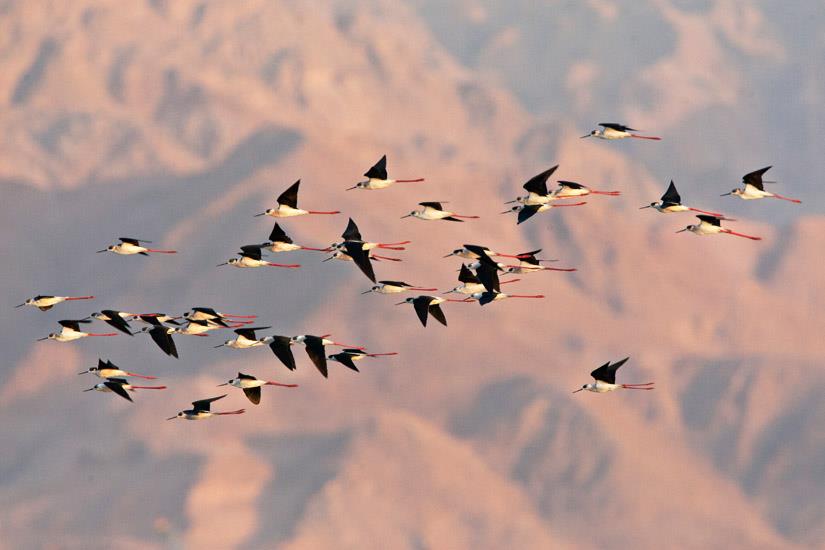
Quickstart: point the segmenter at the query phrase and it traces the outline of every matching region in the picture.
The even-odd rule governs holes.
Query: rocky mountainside
[[[711,80],[748,65],[728,42],[755,59],[785,65],[795,45],[780,34],[757,44],[726,27],[734,14],[761,33],[770,11],[720,0],[701,9],[683,2],[655,2],[634,12],[627,2],[567,3],[562,11],[514,4],[512,18],[537,29],[542,21],[595,31],[545,36],[568,49],[551,48],[547,66],[562,66],[575,79],[608,78],[590,67],[598,53],[600,68],[627,21],[665,21],[655,36],[661,46],[688,58],[709,24],[728,31],[705,80],[669,69],[682,58],[654,61],[648,79],[686,78],[697,89],[664,86],[675,95],[637,100],[632,84],[605,106],[650,127],[664,119],[662,143],[595,143],[577,139],[594,120],[585,116],[603,95],[544,94],[530,88],[537,45],[470,31],[462,18],[511,22],[485,3],[460,2],[434,16],[435,2],[336,1],[321,8],[300,3],[163,0],[0,3],[1,251],[8,313],[0,318],[0,547],[118,548],[806,548],[824,545],[825,400],[816,389],[824,382],[825,342],[818,335],[825,303],[825,270],[812,260],[820,255],[825,221],[809,186],[804,206],[761,202],[735,206],[718,197],[717,186],[677,181],[687,202],[737,213],[737,229],[765,237],[761,243],[719,236],[703,239],[672,232],[690,223],[690,215],[661,215],[637,208],[658,198],[672,175],[660,159],[685,167],[710,153],[689,135],[679,145],[668,136],[692,113],[671,88],[711,94],[718,110],[742,117],[736,104],[744,93]],[[378,277],[454,287],[458,260],[440,257],[465,241],[514,252],[539,248],[577,273],[523,275],[518,292],[546,294],[544,301],[444,305],[450,326],[423,327],[391,296],[361,295],[369,283],[352,265],[297,251],[302,270],[233,270],[216,266],[240,245],[266,239],[272,219],[251,217],[301,177],[300,205],[353,215],[367,239],[413,240],[401,263],[379,262]],[[56,321],[102,309],[179,312],[196,305],[259,315],[258,322],[281,334],[328,333],[399,357],[363,361],[361,374],[333,367],[328,381],[318,375],[298,348],[299,371],[285,371],[268,350],[212,350],[224,337],[178,338],[181,360],[166,358],[143,335],[73,343],[33,342],[56,328]],[[589,198],[585,207],[550,211],[520,226],[499,213],[527,177],[559,162],[557,177],[622,191],[622,196]],[[259,407],[246,403],[239,391],[223,401],[248,413],[201,423],[162,421],[194,399],[220,394],[216,386],[240,370],[301,385],[295,390],[267,388]],[[128,369],[160,376],[170,389],[136,394],[135,404],[97,393],[79,393],[94,381],[74,375],[102,356]],[[572,396],[589,371],[610,358],[633,357],[621,373],[628,381],[657,381],[657,391]],[[346,215],[286,219],[282,225],[299,244],[326,246],[342,232]],[[392,174],[426,181],[379,192],[345,191],[384,152]],[[134,235],[181,251],[174,257],[119,257],[93,254],[120,235]],[[483,217],[466,224],[397,219],[421,200],[447,200],[456,210]],[[68,303],[46,313],[11,308],[35,293],[96,294],[94,303]],[[784,212],[778,226],[764,212]]]

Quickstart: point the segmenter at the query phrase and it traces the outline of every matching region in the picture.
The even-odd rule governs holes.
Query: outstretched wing
[[[579,190],[582,189],[586,189],[587,187],[583,185],[576,182],[569,181],[563,180],[558,181],[560,187],[565,187],[571,189],[575,189]]]
[[[604,382],[610,384],[615,384],[616,376],[616,371],[625,363],[629,360],[629,356],[617,362],[612,364],[609,362],[603,365],[591,372],[591,375],[595,380]]]
[[[261,386],[257,386],[259,387],[243,388],[243,391],[246,396],[252,403],[257,405],[260,403],[261,395]]]
[[[413,301],[413,305],[416,313],[423,326],[426,327],[429,313],[429,305],[433,298],[429,296],[417,296]]]
[[[540,207],[539,205],[525,205],[518,213],[518,218],[517,225],[522,223],[537,213]]]
[[[324,346],[319,339],[308,339],[304,342],[307,354],[312,362],[326,379],[328,376],[328,372],[327,363]]]
[[[363,175],[366,177],[373,179],[385,180],[388,179],[388,175],[386,167],[386,155],[385,155]]]
[[[270,348],[275,355],[288,369],[293,371],[296,370],[296,365],[293,353],[292,352],[289,337],[275,335],[273,340],[269,345]]]
[[[719,217],[708,215],[701,214],[696,216],[696,217],[702,221],[710,224],[716,226],[721,226],[721,220]]]
[[[351,257],[353,261],[366,276],[374,283],[376,282],[376,277],[369,256],[369,251],[364,250],[361,242],[345,242],[344,247],[347,255]]]
[[[288,206],[292,208],[297,208],[297,202],[298,192],[300,184],[300,180],[298,180],[281,194],[277,199],[277,204]]]
[[[104,321],[104,322],[124,333],[131,336],[133,335],[131,331],[128,322],[124,318],[120,316],[119,312],[114,310],[104,310],[100,311],[109,318]]]
[[[478,277],[464,264],[462,264],[459,274],[458,279],[461,282],[466,284],[468,283],[473,284],[480,283]]]
[[[128,393],[123,386],[124,381],[121,379],[110,379],[102,383],[113,392],[131,402],[133,401],[131,397]]]
[[[445,326],[447,326],[447,321],[442,309],[441,310],[440,304],[435,304],[429,306],[428,310],[430,315],[438,321]]]
[[[599,123],[598,125],[604,128],[609,128],[615,130],[624,132],[627,131],[639,131],[637,130],[621,124],[615,123]]]
[[[442,203],[440,202],[422,202],[418,204],[421,206],[432,208],[438,210],[443,210]]]
[[[500,292],[500,284],[498,274],[498,268],[495,264],[491,265],[483,262],[476,271],[476,275],[485,288],[489,292]]]
[[[261,260],[262,258],[261,245],[245,245],[240,247],[242,255],[254,260]]]
[[[548,191],[546,183],[548,178],[557,170],[558,165],[556,165],[533,177],[525,183],[523,184],[523,188],[529,192],[544,196],[548,195]]]
[[[345,241],[363,241],[363,240],[358,227],[352,218],[349,219],[347,226],[341,236]]]
[[[278,223],[275,223],[269,237],[269,241],[274,242],[279,242],[291,244],[294,242],[292,240],[279,225]]]
[[[345,353],[340,353],[335,355],[336,360],[348,368],[356,372],[360,372],[349,354]]]
[[[170,334],[168,334],[167,328],[163,326],[158,326],[149,330],[149,334],[154,342],[158,345],[162,351],[168,355],[178,358],[178,354],[175,343]]]
[[[671,180],[666,192],[662,195],[661,200],[663,204],[677,205],[681,204],[681,198],[674,184],[673,180]]]
[[[192,402],[193,409],[196,411],[203,411],[207,412],[210,411],[210,406],[212,402],[219,400],[227,396],[225,393],[224,395]]]
[[[744,184],[751,185],[756,188],[763,191],[764,187],[762,176],[773,166],[768,166],[761,169],[744,175],[742,180]]]

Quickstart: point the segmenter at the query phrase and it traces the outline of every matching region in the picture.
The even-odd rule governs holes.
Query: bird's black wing
[[[126,243],[131,244],[135,246],[140,246],[141,243],[151,243],[151,241],[138,239],[129,237],[120,237],[118,238],[122,243]]]
[[[256,380],[258,379],[254,376],[238,372],[237,374],[237,378],[239,379]]]
[[[126,381],[122,379],[109,379],[102,383],[113,392],[131,402],[133,401],[131,397],[125,389],[123,385]]]
[[[477,276],[463,263],[459,272],[458,280],[463,283],[467,284],[468,283],[475,284],[480,282]]]
[[[496,292],[483,292],[479,300],[479,305],[483,306],[495,300],[495,298],[498,293]]]
[[[413,305],[417,315],[420,320],[422,325],[426,327],[429,313],[429,305],[432,300],[432,296],[417,296],[413,301]]]
[[[628,361],[629,357],[627,357],[617,362],[612,364],[609,362],[603,365],[591,372],[591,376],[596,380],[611,384],[615,384],[616,376],[616,372],[622,365]]]
[[[700,214],[700,215],[695,216],[702,221],[710,224],[716,226],[721,226],[721,219],[715,216],[707,215]]]
[[[386,165],[386,155],[385,155],[363,175],[368,178],[372,178],[382,180],[388,179],[388,175]]]
[[[761,169],[744,175],[742,179],[743,183],[752,185],[754,187],[760,190],[764,190],[764,186],[763,182],[762,177],[772,166],[768,166]]]
[[[259,387],[243,388],[243,391],[246,396],[252,403],[257,405],[260,403],[261,395],[261,387],[257,386]]]
[[[429,314],[438,321],[445,326],[447,326],[447,321],[443,311],[440,306],[440,304],[436,304],[428,306]]]
[[[286,336],[280,336],[276,335],[272,337],[275,339],[269,344],[269,347],[276,356],[288,369],[293,371],[296,370],[296,365],[293,353],[292,352],[290,342],[290,338]]]
[[[394,286],[403,288],[413,286],[409,284],[401,281],[382,280],[377,283],[389,286]]]
[[[264,327],[247,327],[235,329],[234,332],[240,336],[242,336],[250,340],[255,340],[256,338],[255,331],[261,330],[265,330],[271,328],[269,325]]]
[[[211,398],[196,401],[191,403],[195,411],[202,411],[209,412],[210,410],[211,403],[227,396],[224,393],[223,395]]]
[[[261,260],[262,258],[261,245],[245,245],[240,247],[241,252],[242,250],[242,255],[250,258],[254,260]]]
[[[322,343],[320,338],[307,338],[304,342],[307,354],[312,362],[326,379],[328,376],[328,369],[324,346]]]
[[[559,165],[556,165],[533,177],[523,184],[523,188],[529,192],[544,196],[548,194],[547,184],[546,183],[548,179],[557,169]]]
[[[92,321],[85,319],[81,320],[59,320],[58,322],[62,327],[68,328],[72,330],[79,331],[80,329],[80,323],[89,323]]]
[[[639,131],[637,130],[621,124],[615,123],[599,123],[598,125],[604,128],[609,128],[615,130],[624,132],[625,131]]]
[[[541,205],[524,205],[518,212],[518,218],[517,225],[522,223],[537,213]]]
[[[276,222],[270,234],[269,239],[272,242],[281,242],[291,244],[294,242]]]
[[[300,180],[298,180],[281,194],[277,199],[277,204],[288,206],[293,208],[297,208],[297,202],[298,192],[300,184]]]
[[[498,274],[498,266],[494,264],[492,266],[487,263],[482,263],[476,271],[476,275],[485,288],[489,292],[500,292],[500,284]]]
[[[155,327],[148,331],[152,339],[165,354],[178,358],[178,353],[174,341],[168,332],[166,327],[161,325]]]
[[[673,181],[671,180],[666,192],[662,195],[661,200],[664,203],[672,205],[677,205],[681,204],[681,198],[677,190]]]
[[[376,277],[369,256],[369,251],[363,250],[363,244],[359,242],[345,242],[344,247],[347,254],[365,275],[374,283],[376,282]]]
[[[103,321],[107,323],[107,324],[128,335],[132,336],[133,334],[130,330],[130,326],[124,318],[120,316],[120,312],[113,310],[103,310],[100,312],[109,318]]]
[[[345,241],[363,241],[361,234],[358,227],[352,218],[349,219],[347,226],[341,236]]]
[[[572,189],[586,189],[586,186],[583,185],[576,182],[569,181],[563,180],[559,180],[558,183],[561,187],[564,187]]]
[[[352,359],[350,354],[342,352],[337,354],[334,356],[338,362],[350,369],[356,372],[360,372]]]
[[[419,206],[429,207],[438,210],[443,210],[442,203],[440,202],[422,202],[417,204],[421,205]]]

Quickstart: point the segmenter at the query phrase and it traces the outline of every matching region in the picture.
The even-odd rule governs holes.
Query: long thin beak
[[[48,340],[48,337],[43,337],[45,338],[41,338],[37,339],[37,341],[41,341]]]
[[[581,136],[580,139],[591,137],[591,134],[586,134],[588,135]]]
[[[88,370],[87,371],[83,371],[76,374],[80,375],[85,374],[89,372]]]
[[[453,293],[457,291],[454,289],[450,289],[452,290],[445,291],[442,293],[446,294]]]
[[[228,262],[223,262],[225,263],[218,264],[216,267],[225,266],[223,265],[228,265]]]
[[[686,229],[688,228],[684,228],[684,229],[679,230],[674,233],[680,233],[688,230]]]
[[[165,420],[173,420],[177,418],[177,416],[172,416],[174,417],[170,417]]]
[[[406,301],[398,303],[394,304],[397,306],[398,305],[403,305],[407,303]]]
[[[401,217],[400,219],[402,219],[412,216],[412,214],[408,214],[406,215]]]
[[[511,213],[511,210],[507,210],[507,211],[500,212],[500,214],[506,214]]]
[[[727,196],[733,194],[730,192],[722,194],[719,196]]]
[[[107,249],[102,249],[104,250],[100,250],[95,253],[101,253],[106,252],[109,250]]]
[[[15,306],[15,308],[19,308],[24,306],[27,304],[23,303],[22,304]]]
[[[352,190],[357,188],[358,187],[357,185],[346,189],[347,191]]]
[[[508,201],[503,204],[510,204],[518,202],[518,200],[516,199],[514,200]]]
[[[576,390],[571,393],[578,393],[578,392],[583,390],[585,388],[580,388]]]
[[[216,387],[220,387],[228,385],[228,383],[223,383],[221,384],[220,384]]]
[[[265,211],[264,213],[260,213],[253,216],[254,217],[258,217],[266,215]]]
[[[83,392],[93,391],[96,388],[92,387],[94,388],[91,388],[83,390]]]
[[[323,260],[322,259],[322,263],[326,262],[330,260],[334,259],[334,256],[332,256],[327,258]]]
[[[219,344],[221,345],[213,346],[213,348],[217,348],[222,347],[226,344]]]
[[[362,295],[371,293],[373,292],[371,289],[367,291],[361,293]]]
[[[449,254],[448,254],[442,257],[443,258],[449,258],[453,256],[453,254],[451,253]]]
[[[649,205],[645,205],[647,206],[640,207],[640,209],[644,209],[652,207]]]

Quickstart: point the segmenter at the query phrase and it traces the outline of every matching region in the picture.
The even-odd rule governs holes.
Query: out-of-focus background
[[[825,10],[822,2],[708,0],[437,1],[231,1],[0,1],[0,217],[4,314],[0,318],[0,548],[449,548],[817,548],[825,546],[825,341],[822,337],[825,302],[825,202],[821,198],[825,117]],[[377,263],[378,277],[451,289],[460,260],[440,257],[466,241],[516,253],[537,248],[579,272],[530,274],[512,288],[548,296],[542,301],[444,305],[450,326],[423,327],[395,297],[359,294],[370,286],[354,266],[305,251],[276,257],[303,264],[300,270],[214,268],[240,245],[266,240],[274,220],[252,217],[301,177],[300,206],[347,214],[286,219],[281,224],[298,243],[323,247],[336,240],[351,214],[368,240],[413,240],[401,263]],[[144,336],[34,343],[66,318],[79,318],[102,308],[180,313],[192,305],[251,315],[278,334],[325,333],[399,357],[363,361],[360,375],[336,366],[324,381],[297,347],[298,372],[287,372],[268,350],[211,349],[229,334],[177,338],[181,360],[168,359]],[[585,207],[543,213],[519,227],[500,212],[526,179],[558,162],[556,177],[623,192],[620,198],[593,197]],[[197,422],[163,421],[195,399],[223,393],[216,386],[239,371],[301,384],[295,391],[267,387],[257,408],[232,388],[221,408],[248,407],[247,415]],[[638,208],[657,199],[673,178],[687,204],[736,216],[738,230],[763,236],[763,242],[673,233],[693,220],[689,214],[662,215]],[[80,392],[97,381],[75,375],[100,357],[131,370],[160,376],[168,391],[136,393],[134,405],[112,395]],[[656,391],[571,395],[596,365],[628,355],[621,380],[658,383]],[[777,192],[803,199],[803,204],[721,198],[745,173],[768,165]],[[428,182],[376,192],[346,191],[385,152],[392,177],[426,177]],[[421,200],[440,200],[482,219],[458,225],[397,219]],[[180,254],[148,258],[94,254],[121,235],[149,239]],[[578,140],[600,121],[617,121],[665,138],[661,142]],[[94,302],[69,302],[45,313],[11,307],[37,294],[96,294]]]

